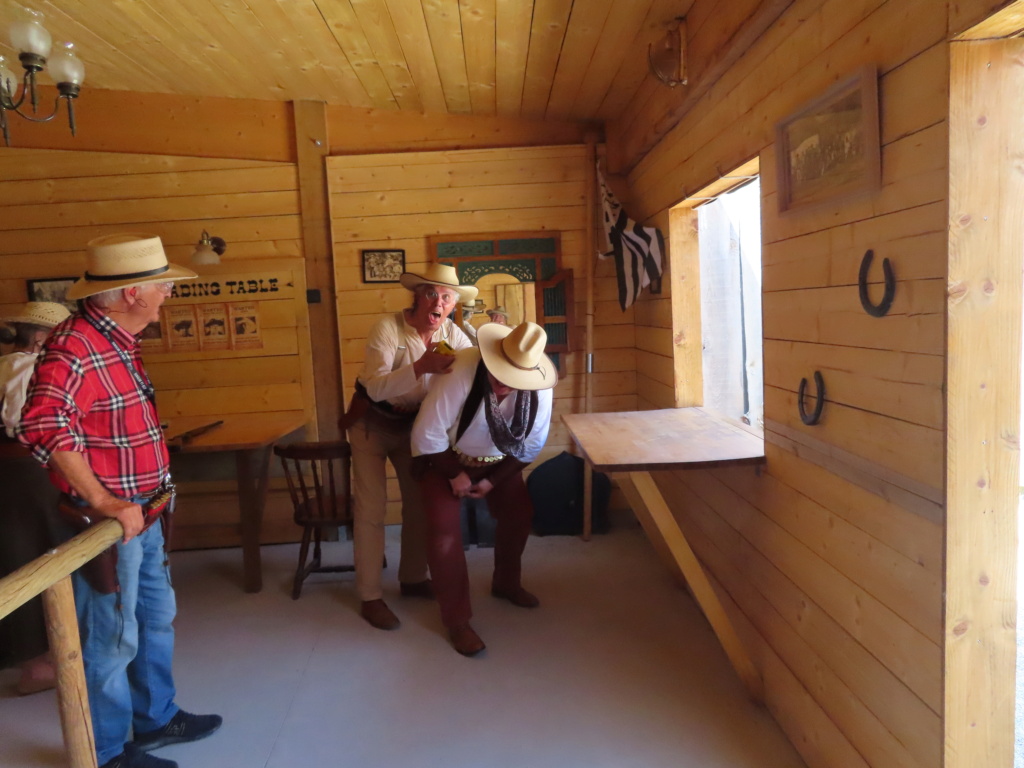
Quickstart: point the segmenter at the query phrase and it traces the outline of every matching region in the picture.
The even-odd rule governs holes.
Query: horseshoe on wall
[[[806,378],[802,378],[799,386],[798,395],[798,409],[801,420],[804,424],[809,426],[817,424],[820,419],[824,405],[825,399],[825,388],[822,375],[819,371],[814,371],[814,378],[817,392],[815,398],[815,404],[813,412],[808,414],[804,407],[804,400],[808,382]]]
[[[895,293],[895,278],[889,258],[883,259],[884,286],[885,285],[883,298],[879,304],[873,304],[868,294],[868,285],[867,276],[874,256],[873,250],[867,249],[860,266],[858,281],[860,302],[865,312],[874,317],[881,317],[887,314],[891,307]]]

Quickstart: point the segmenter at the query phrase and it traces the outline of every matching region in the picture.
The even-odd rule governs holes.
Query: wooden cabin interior
[[[703,405],[699,205],[754,177],[759,178],[763,379],[764,464],[653,472],[670,517],[688,542],[763,685],[765,705],[810,767],[1008,767],[1013,751],[1021,307],[1024,2],[1003,0],[295,0],[48,0],[35,3],[55,40],[72,40],[87,70],[70,136],[64,104],[52,123],[31,124],[9,110],[10,147],[0,148],[0,309],[26,301],[26,282],[72,277],[83,271],[86,240],[122,230],[159,234],[172,261],[187,264],[204,230],[228,243],[220,265],[198,267],[200,287],[170,298],[166,324],[243,301],[260,321],[256,344],[203,347],[157,339],[145,354],[165,418],[301,416],[307,439],[331,439],[360,367],[366,333],[380,313],[402,309],[409,296],[398,284],[367,277],[363,250],[403,251],[406,269],[437,259],[436,242],[556,236],[557,269],[573,273],[552,432],[542,460],[575,447],[562,415],[686,408]],[[809,193],[795,165],[809,145],[780,147],[810,106],[866,70],[875,110],[860,125],[879,134],[880,175],[866,184]],[[621,310],[614,262],[593,258],[598,208],[594,160],[632,218],[663,232],[668,247],[662,287]],[[176,470],[183,486],[179,547],[203,548],[238,544],[238,504],[232,466],[184,455]],[[648,52],[680,18],[686,83],[667,86],[649,72]],[[273,476],[261,538],[266,543],[296,539],[282,479]],[[883,259],[895,275],[891,309],[881,318],[866,313],[858,299],[858,271],[868,250],[875,256],[867,288],[873,304],[882,293]],[[801,380],[813,393],[815,371],[826,388],[819,422],[801,419]],[[18,52],[2,41],[0,52],[18,73]],[[40,112],[48,111],[56,89],[43,85]]]

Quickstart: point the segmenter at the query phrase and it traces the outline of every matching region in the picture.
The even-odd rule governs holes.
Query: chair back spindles
[[[327,528],[347,527],[351,535],[352,520],[350,483],[351,453],[348,442],[340,440],[314,443],[300,443],[277,446],[273,450],[281,460],[294,511],[294,521],[304,529],[299,566],[295,578],[293,597],[299,597],[303,580],[312,572],[352,570],[352,566],[320,567],[321,529]],[[311,564],[305,564],[311,539],[315,545]]]

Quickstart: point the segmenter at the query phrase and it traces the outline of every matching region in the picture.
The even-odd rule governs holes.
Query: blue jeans
[[[175,597],[165,559],[161,526],[158,522],[127,544],[118,543],[117,573],[120,586],[120,593],[100,594],[91,588],[78,570],[73,574],[73,582],[90,708],[99,766],[121,754],[133,728],[136,733],[160,729],[177,713],[172,668],[174,637],[173,621],[176,611]]]

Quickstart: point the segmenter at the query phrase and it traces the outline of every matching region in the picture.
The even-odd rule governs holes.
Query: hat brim
[[[110,290],[114,290],[130,286],[198,278],[198,274],[184,267],[169,262],[168,270],[159,274],[144,278],[133,277],[115,280],[90,280],[84,277],[80,279],[69,288],[66,294],[66,299],[73,300],[84,298]]]
[[[514,329],[509,326],[489,322],[478,329],[477,339],[482,359],[488,371],[503,384],[516,390],[537,391],[552,388],[557,384],[558,376],[554,362],[543,352],[536,368],[525,370],[511,363],[505,356],[501,347],[502,342]]]
[[[475,286],[461,285],[431,280],[412,273],[406,272],[400,276],[399,281],[407,290],[414,291],[417,286],[425,284],[432,285],[444,285],[458,291],[460,303],[468,303],[474,301],[478,294],[478,290]]]

